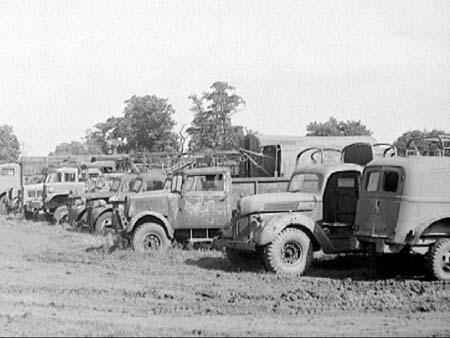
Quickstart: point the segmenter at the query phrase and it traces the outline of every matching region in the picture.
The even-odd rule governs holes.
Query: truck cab
[[[371,162],[365,169],[363,174],[361,195],[356,216],[356,229],[355,234],[365,250],[378,253],[408,251],[425,254],[428,269],[431,276],[438,279],[450,280],[450,158],[440,155],[435,157],[431,156],[418,156],[378,159]]]
[[[6,205],[8,202],[8,195],[7,197],[8,192],[11,188],[16,189],[20,189],[21,183],[21,166],[17,163],[4,163],[0,165],[0,212],[6,212]]]
[[[316,164],[304,166],[296,169],[291,177],[287,192],[266,194],[246,197],[240,200],[238,207],[238,213],[223,230],[219,238],[214,241],[214,246],[218,248],[225,248],[229,260],[234,264],[240,264],[241,258],[251,252],[263,257],[266,267],[273,272],[301,275],[307,269],[312,257],[312,252],[322,250],[326,253],[350,252],[359,250],[356,240],[352,233],[356,212],[362,166],[355,164]]]
[[[47,215],[52,215],[59,206],[66,205],[70,193],[83,193],[86,189],[86,183],[79,180],[79,172],[78,168],[66,167],[59,168],[49,173],[44,181],[43,194],[43,208]]]

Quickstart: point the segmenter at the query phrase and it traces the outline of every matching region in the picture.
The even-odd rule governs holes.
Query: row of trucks
[[[308,268],[315,251],[327,253],[359,253],[412,252],[426,254],[430,274],[437,279],[450,279],[450,159],[445,156],[398,156],[394,147],[385,144],[375,145],[359,143],[343,148],[337,161],[328,161],[329,155],[337,150],[311,147],[301,152],[296,159],[308,158],[310,163],[297,166],[291,177],[233,178],[228,168],[212,167],[181,170],[170,176],[162,175],[158,184],[153,174],[148,177],[123,175],[114,178],[108,193],[71,193],[65,204],[56,208],[53,214],[75,226],[86,226],[95,231],[114,231],[129,240],[134,250],[140,252],[168,249],[173,240],[191,243],[210,242],[215,247],[224,251],[231,262],[237,265],[250,260],[263,261],[266,268],[277,273],[302,275]]]
[[[173,240],[190,242],[211,241],[214,247],[225,251],[227,257],[235,266],[252,260],[256,263],[262,261],[267,270],[282,274],[303,275],[308,268],[316,251],[321,251],[326,254],[349,253],[381,254],[386,253],[413,253],[425,255],[429,274],[435,279],[450,280],[450,158],[445,156],[399,156],[389,147],[376,156],[372,145],[359,144],[350,148],[357,157],[353,163],[317,163],[298,167],[288,181],[284,178],[244,179],[233,179],[226,168],[209,168],[188,170],[173,176],[171,190],[126,195],[122,208],[113,208],[112,227],[130,241],[134,250],[140,252],[167,249]],[[315,153],[322,157],[324,149],[316,149]],[[361,155],[367,162],[357,160]]]

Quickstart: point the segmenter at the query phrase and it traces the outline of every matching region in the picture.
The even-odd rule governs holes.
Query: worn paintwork
[[[187,170],[177,176],[182,180],[175,177],[172,191],[162,191],[158,193],[143,193],[127,196],[124,210],[124,214],[128,224],[124,233],[132,233],[137,226],[146,220],[151,219],[163,223],[167,221],[175,232],[183,230],[200,229],[221,229],[231,218],[233,213],[236,209],[238,200],[243,196],[269,191],[280,191],[286,189],[288,180],[279,178],[263,179],[232,179],[228,168],[216,167],[210,167]],[[201,181],[204,186],[200,189],[194,188]],[[113,219],[120,220],[120,216],[118,215]],[[213,181],[210,177],[214,177],[219,181]],[[177,187],[177,183],[182,182],[182,186]],[[209,181],[205,178],[210,176]]]
[[[345,196],[339,193],[347,190],[354,195],[351,203],[354,207],[353,215],[356,211],[356,204],[362,167],[355,164],[341,164],[328,165],[321,164],[304,166],[295,170],[287,192],[283,193],[267,194],[245,197],[239,202],[239,213],[224,229],[220,238],[214,242],[216,247],[226,247],[244,250],[255,250],[272,242],[277,235],[288,226],[292,226],[303,229],[310,237],[316,250],[321,249],[328,253],[348,251],[357,249],[350,230],[353,225],[351,221],[341,221],[339,212],[334,216],[329,216],[331,208],[340,210],[336,201],[341,195],[345,200]],[[298,191],[294,190],[294,180],[297,175],[310,175],[318,178],[318,183],[313,190],[311,187]],[[349,188],[338,188],[335,183],[339,179],[350,179],[354,180],[354,186]],[[323,216],[326,210],[327,215]]]
[[[374,160],[365,168],[363,177],[362,188],[356,219],[357,229],[356,234],[362,242],[377,242],[386,245],[378,245],[377,250],[388,251],[401,249],[405,245],[414,245],[419,243],[426,237],[439,236],[439,234],[445,237],[450,236],[450,158],[444,157],[400,157],[396,158]],[[399,177],[395,189],[391,189],[388,181],[396,172]],[[374,177],[379,174],[378,184],[369,181],[370,176]]]

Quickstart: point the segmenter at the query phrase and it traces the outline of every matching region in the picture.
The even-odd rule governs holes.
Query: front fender
[[[334,247],[326,234],[318,223],[311,218],[302,214],[290,213],[277,216],[270,221],[255,233],[255,240],[256,244],[262,246],[270,243],[275,240],[276,236],[286,228],[291,226],[303,230],[311,238],[316,250],[322,249],[326,253],[330,253],[334,251]]]
[[[132,232],[136,226],[142,222],[139,222],[145,218],[151,218],[156,219],[163,223],[169,238],[172,239],[174,238],[174,229],[164,216],[157,212],[148,210],[140,213],[134,216],[130,221],[128,225],[124,230],[126,234],[128,234]]]
[[[104,213],[108,211],[113,211],[112,205],[108,205],[107,203],[107,205],[93,208],[91,212],[91,216],[92,224],[90,225],[95,225],[96,222],[99,217]]]

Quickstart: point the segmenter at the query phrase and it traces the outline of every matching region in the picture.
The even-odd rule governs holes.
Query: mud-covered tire
[[[286,274],[301,275],[306,271],[310,264],[312,259],[312,247],[310,239],[306,233],[296,228],[287,228],[278,234],[274,241],[266,246],[264,252],[264,260],[267,269],[278,274]]]
[[[134,251],[141,253],[153,252],[157,251],[160,252],[164,251],[168,249],[170,245],[170,241],[163,227],[158,224],[154,223],[143,223],[135,230],[132,236],[132,246]]]
[[[450,280],[450,238],[444,238],[436,241],[431,247],[429,251],[426,256],[426,261],[427,269],[431,278],[435,279],[444,280]]]
[[[95,228],[95,232],[101,234],[106,234],[109,232],[115,232],[113,228],[112,227],[112,212],[110,211],[106,211],[97,218],[94,228]]]

